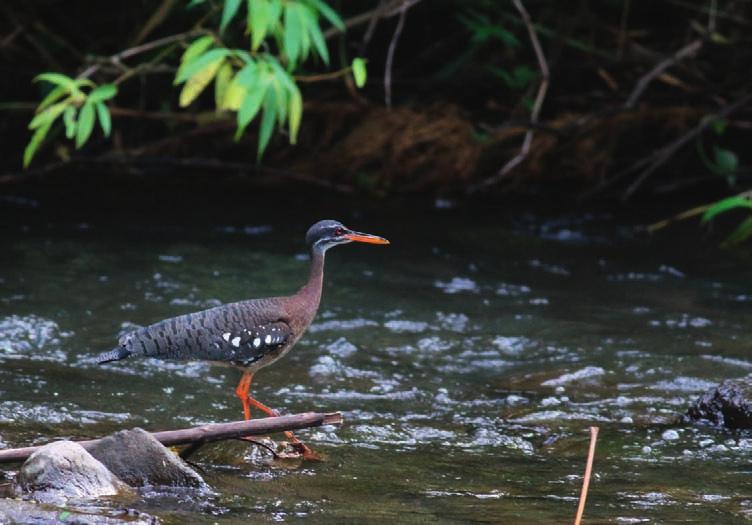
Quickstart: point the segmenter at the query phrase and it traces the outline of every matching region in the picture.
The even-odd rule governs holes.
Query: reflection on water
[[[322,310],[306,336],[284,360],[256,375],[255,396],[285,412],[342,410],[346,424],[300,432],[328,460],[318,464],[270,465],[245,446],[234,442],[209,447],[196,458],[218,494],[199,497],[149,492],[138,508],[168,522],[247,523],[248,518],[278,521],[496,522],[535,523],[568,521],[574,513],[590,424],[600,425],[601,431],[587,517],[619,523],[714,519],[728,522],[749,518],[752,497],[737,488],[749,482],[749,469],[741,468],[752,447],[752,439],[711,429],[681,425],[677,418],[696,395],[725,378],[745,375],[752,369],[746,320],[750,311],[749,272],[694,250],[687,256],[680,239],[665,247],[640,241],[599,214],[548,220],[529,216],[499,226],[448,209],[406,221],[370,214],[364,226],[357,219],[346,222],[388,236],[393,244],[385,251],[351,246],[330,251]],[[0,447],[43,442],[53,436],[93,436],[135,424],[154,430],[240,418],[240,407],[232,393],[240,373],[231,368],[145,359],[95,366],[94,355],[113,346],[120,331],[167,317],[244,298],[293,292],[308,272],[301,239],[308,224],[240,222],[140,229],[137,236],[118,225],[95,221],[82,225],[6,227],[5,255],[0,255]]]

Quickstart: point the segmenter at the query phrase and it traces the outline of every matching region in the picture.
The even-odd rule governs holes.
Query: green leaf
[[[309,35],[312,40],[318,54],[325,64],[328,65],[329,63],[329,55],[327,45],[325,41],[324,37],[318,24],[314,23],[309,26]]]
[[[725,240],[723,244],[727,246],[732,246],[740,244],[751,236],[752,236],[752,215],[741,222],[737,227]]]
[[[289,108],[289,120],[290,144],[296,144],[297,140],[297,137],[302,117],[303,106],[301,93],[297,87],[290,93]]]
[[[209,35],[205,35],[194,40],[186,49],[181,58],[181,63],[188,63],[190,62],[205,52],[214,42],[213,36]]]
[[[720,173],[725,174],[733,173],[737,170],[739,161],[738,160],[738,156],[733,152],[729,150],[714,146],[714,158],[715,164],[720,172]]]
[[[184,82],[200,73],[205,71],[209,65],[216,64],[218,69],[219,62],[229,55],[230,51],[225,48],[219,48],[208,51],[188,64],[186,66],[183,70],[178,72],[176,79],[177,84]]]
[[[256,80],[248,89],[247,93],[242,103],[238,112],[237,119],[238,128],[235,137],[235,141],[240,138],[248,125],[257,114],[264,100],[269,84],[269,77],[265,75]]]
[[[113,84],[104,84],[91,91],[87,98],[87,100],[93,104],[107,100],[113,98],[117,93],[117,87]]]
[[[85,144],[92,132],[94,124],[94,105],[87,101],[81,109],[79,115],[78,123],[76,133],[76,149],[80,149]]]
[[[24,169],[28,167],[40,145],[46,136],[54,120],[47,120],[40,127],[36,129],[24,151],[23,162]]]
[[[270,90],[273,94],[273,103],[275,106],[275,111],[278,123],[281,127],[287,118],[288,104],[288,90],[284,86],[279,75],[273,75],[271,82],[272,90]]]
[[[73,139],[75,135],[76,129],[76,122],[75,118],[76,114],[76,109],[72,106],[68,106],[63,113],[63,121],[65,126],[65,130],[66,138]]]
[[[224,62],[219,69],[216,76],[215,85],[215,105],[218,110],[222,108],[233,73],[232,67],[228,62]]]
[[[319,29],[318,18],[316,13],[309,6],[302,4],[298,4],[298,11],[300,27],[300,37],[301,43],[300,48],[301,62],[308,57],[311,46],[311,37],[310,33],[312,28]]]
[[[220,27],[220,33],[224,32],[225,28],[236,14],[241,4],[241,0],[225,0],[224,8],[223,9]]]
[[[98,117],[99,122],[105,136],[109,137],[111,130],[111,116],[108,108],[104,103],[100,102],[95,105]]]
[[[322,0],[308,0],[310,4],[334,26],[341,31],[347,31],[344,23],[337,13]]]
[[[274,126],[276,118],[276,105],[271,99],[272,90],[267,92],[266,100],[264,104],[264,109],[260,127],[257,156],[260,160],[265,150],[268,145]]]
[[[704,224],[715,218],[718,215],[733,209],[745,208],[752,209],[752,200],[737,195],[735,196],[729,197],[718,202],[713,205],[706,210],[701,219],[701,224]]]
[[[233,110],[238,111],[249,89],[255,81],[257,67],[255,62],[249,62],[239,71],[231,81],[228,87],[221,105],[221,109]]]
[[[176,85],[180,83],[177,79],[183,74],[188,65],[205,52],[214,42],[213,36],[207,35],[197,39],[191,43],[181,57],[181,64],[176,74],[175,80],[173,81],[173,85]]]
[[[265,38],[268,29],[272,22],[271,17],[271,6],[269,0],[248,0],[248,26],[251,32],[252,50],[256,51]]]
[[[180,94],[179,101],[180,107],[185,107],[191,104],[212,80],[223,62],[224,58],[219,58],[208,64],[201,70],[194,74],[185,84]]]
[[[42,126],[48,122],[52,123],[57,118],[58,118],[69,104],[65,101],[54,104],[35,116],[30,123],[28,127],[30,129],[35,129]]]
[[[360,57],[355,57],[352,62],[352,71],[355,83],[358,88],[364,87],[367,77],[366,63],[364,59]]]
[[[36,110],[37,114],[55,102],[64,95],[68,93],[68,91],[65,86],[58,85],[49,92],[39,105]]]
[[[37,76],[32,80],[37,81],[45,81],[56,85],[65,87],[67,91],[72,93],[78,91],[78,87],[75,81],[71,78],[65,75],[60,74],[56,73],[43,73]]]
[[[292,69],[297,62],[297,60],[301,53],[301,36],[303,32],[303,27],[300,18],[300,14],[298,10],[298,4],[295,2],[288,2],[285,4],[284,17],[284,52]]]
[[[289,92],[297,88],[291,74],[282,67],[275,57],[271,56],[266,56],[263,62],[266,66],[271,67],[274,75]]]

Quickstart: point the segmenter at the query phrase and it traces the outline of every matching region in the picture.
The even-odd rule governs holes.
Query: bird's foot
[[[278,443],[278,447],[277,454],[279,458],[286,459],[302,459],[312,461],[321,461],[323,460],[322,456],[315,452],[309,447],[303,443],[298,441],[296,442],[287,442],[283,441]]]

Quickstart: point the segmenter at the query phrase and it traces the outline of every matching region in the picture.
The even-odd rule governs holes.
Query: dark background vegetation
[[[332,30],[328,40],[334,72],[358,55],[368,58],[368,82],[362,91],[355,90],[348,76],[301,84],[305,106],[298,146],[289,146],[286,137],[276,133],[264,158],[257,164],[255,126],[238,142],[233,142],[234,118],[215,114],[208,92],[187,109],[179,109],[173,79],[181,48],[165,58],[162,67],[141,72],[123,84],[112,106],[114,132],[108,140],[97,134],[78,152],[60,131],[49,138],[28,170],[21,169],[22,151],[31,134],[26,127],[43,92],[31,79],[44,70],[76,75],[92,63],[140,43],[190,30],[215,2],[188,9],[185,2],[165,0],[117,2],[50,0],[3,2],[0,6],[0,98],[4,112],[0,124],[0,180],[6,193],[21,185],[94,184],[103,189],[114,183],[175,184],[218,181],[301,189],[319,186],[332,191],[381,197],[398,193],[451,196],[523,194],[557,198],[569,203],[661,200],[681,202],[666,213],[740,192],[748,186],[747,149],[752,124],[749,111],[752,22],[749,1],[615,0],[556,2],[522,0],[538,37],[550,76],[538,119],[530,118],[543,76],[522,12],[510,1],[466,0],[330,2],[350,27],[344,36]],[[391,44],[395,47],[391,76],[392,106],[385,105],[386,58]],[[529,132],[529,149],[516,167],[504,166],[519,153]],[[312,74],[327,72],[322,64],[306,63],[301,71]],[[96,82],[112,78],[112,64],[95,74]],[[215,10],[202,24],[216,28],[220,14]],[[126,61],[129,69],[152,57],[153,53]],[[404,29],[395,42],[395,29],[404,10]],[[167,13],[150,26],[160,8]]]

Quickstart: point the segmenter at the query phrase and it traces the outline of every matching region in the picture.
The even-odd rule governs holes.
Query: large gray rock
[[[130,489],[101,463],[93,457],[79,444],[69,441],[59,441],[45,445],[31,455],[22,466],[17,479],[16,490],[23,494],[29,494],[38,501],[51,502],[59,502],[71,498],[82,499],[116,495]]]
[[[139,428],[117,432],[101,440],[94,446],[88,449],[91,454],[122,480],[132,486],[159,485],[186,487],[206,487],[205,481],[178,456],[167,449],[149,433]]]
[[[732,380],[727,380],[703,394],[688,410],[687,418],[694,421],[703,421],[733,429],[752,429],[752,378],[741,378]]]

